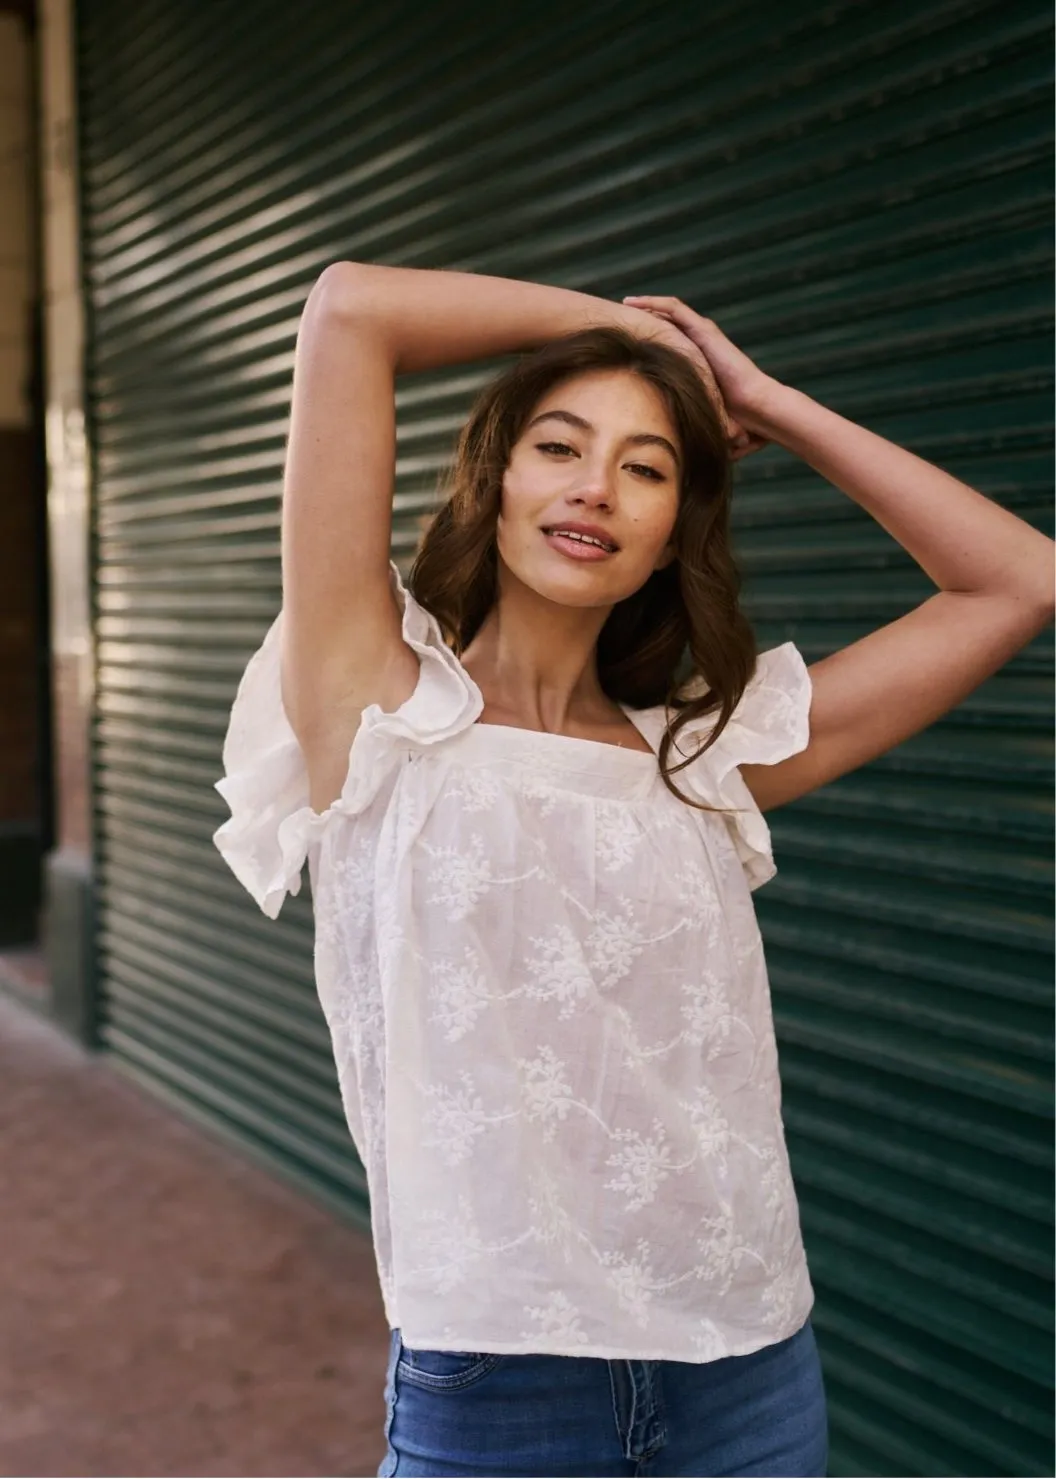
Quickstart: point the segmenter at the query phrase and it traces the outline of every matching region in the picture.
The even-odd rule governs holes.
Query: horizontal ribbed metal
[[[104,1037],[117,1062],[169,1101],[363,1221],[368,1213],[363,1173],[349,1143],[312,980],[309,900],[292,899],[276,923],[261,919],[209,841],[226,810],[212,789],[234,686],[279,605],[279,501],[297,320],[309,287],[326,262],[348,258],[519,275],[604,293],[673,291],[708,313],[770,372],[964,478],[1041,528],[1052,512],[1050,14],[1034,0],[952,0],[881,10],[863,0],[809,7],[668,7],[661,26],[641,0],[481,12],[402,0],[384,9],[176,4],[86,0],[80,7],[81,120],[97,559],[98,708],[95,735]],[[756,897],[771,969],[788,1135],[812,1274],[832,1421],[832,1474],[1042,1474],[1051,1472],[1052,640],[1043,637],[945,719],[883,759],[772,816],[780,874]],[[736,541],[761,646],[793,639],[812,662],[903,613],[932,587],[882,529],[803,464],[773,448],[737,468]],[[471,398],[494,367],[470,366],[400,382],[393,551],[406,564]]]

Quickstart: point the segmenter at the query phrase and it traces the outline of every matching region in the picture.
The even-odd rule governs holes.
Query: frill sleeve
[[[339,798],[320,814],[309,803],[309,781],[303,754],[286,715],[281,696],[280,647],[283,616],[281,610],[247,665],[236,692],[223,749],[223,777],[214,784],[230,807],[231,817],[216,830],[212,839],[230,868],[267,916],[275,919],[287,894],[297,895],[308,850],[335,814],[356,815],[368,806],[388,774],[407,750],[446,739],[476,721],[484,705],[481,693],[454,653],[445,645],[437,622],[404,586],[395,563],[390,564],[390,578],[402,615],[402,637],[418,656],[421,670],[414,691],[398,709],[386,713],[376,704],[366,707],[350,750],[348,770]]]
[[[674,776],[675,784],[709,806],[724,809],[726,823],[750,887],[753,891],[776,875],[769,827],[739,771],[741,764],[773,764],[801,752],[808,743],[812,684],[805,661],[793,642],[759,653],[755,670],[729,722],[716,741],[696,762]],[[710,730],[714,716],[709,716],[698,725],[689,723],[676,739],[677,749],[690,755]]]

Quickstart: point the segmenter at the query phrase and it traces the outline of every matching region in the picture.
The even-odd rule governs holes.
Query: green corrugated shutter
[[[225,810],[212,788],[235,681],[279,604],[278,506],[295,328],[308,286],[325,263],[340,257],[528,276],[602,292],[674,291],[709,313],[771,372],[957,473],[1040,525],[1050,510],[1050,12],[1039,0],[811,7],[588,5],[477,10],[450,4],[357,8],[82,0],[79,44],[97,538],[98,704],[96,763],[104,1039],[117,1061],[180,1106],[363,1217],[363,1180],[343,1122],[311,978],[309,906],[298,898],[275,925],[258,915],[209,842]],[[800,1195],[831,1407],[834,1474],[1051,1474],[1050,644],[1040,640],[942,723],[884,760],[774,816],[781,873],[757,898],[771,962],[790,1147]],[[928,591],[914,565],[851,502],[774,448],[739,468],[738,537],[763,646],[791,637],[812,660],[900,613]],[[472,369],[410,381],[401,388],[395,550],[407,557],[478,372]]]

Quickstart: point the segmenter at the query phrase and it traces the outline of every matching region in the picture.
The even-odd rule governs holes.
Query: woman
[[[215,839],[236,874],[272,918],[309,860],[316,924],[316,973],[352,1135],[365,1167],[389,1339],[385,1475],[823,1475],[826,1463],[825,1396],[809,1317],[813,1300],[785,1147],[767,979],[750,893],[774,873],[765,813],[871,760],[942,716],[1033,637],[1053,615],[1052,542],[966,485],[766,375],[709,321],[674,299],[638,298],[617,305],[574,292],[492,278],[342,264],[327,268],[308,299],[298,340],[283,508],[283,610],[248,666],[235,701],[219,786],[233,813]],[[727,545],[731,462],[772,441],[790,449],[868,510],[917,560],[939,589],[915,611],[808,668],[792,643],[756,656]],[[395,375],[517,350],[532,351],[485,392],[462,435],[450,497],[428,530],[406,588],[390,558]]]

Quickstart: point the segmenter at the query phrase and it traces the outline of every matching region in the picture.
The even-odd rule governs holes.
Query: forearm
[[[663,338],[658,322],[645,312],[572,290],[470,273],[398,268],[343,262],[328,267],[313,291],[335,312],[368,334],[374,347],[385,354],[395,374],[419,371],[530,349],[590,326],[610,325],[624,327],[642,337]]]
[[[898,541],[940,589],[974,593],[1008,594],[1052,611],[1054,541],[974,489],[916,455],[836,413],[789,386],[776,384],[755,422],[765,436],[800,457],[869,512]]]

